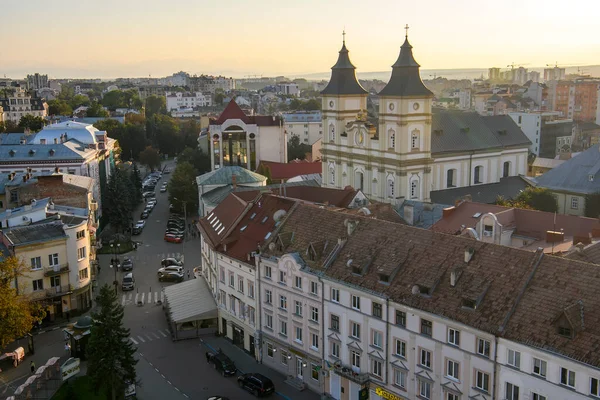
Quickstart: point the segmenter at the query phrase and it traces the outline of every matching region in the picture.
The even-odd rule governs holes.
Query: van
[[[129,290],[133,290],[135,287],[135,280],[133,274],[134,273],[128,273],[126,274],[125,274],[122,280],[122,290],[124,291]]]

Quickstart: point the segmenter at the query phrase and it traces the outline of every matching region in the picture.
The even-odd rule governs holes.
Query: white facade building
[[[212,98],[210,94],[206,94],[199,92],[192,93],[174,92],[166,92],[166,107],[168,112],[188,110],[192,110],[201,107],[207,107],[212,105]]]
[[[279,83],[275,85],[275,89],[276,93],[282,95],[286,95],[298,97],[300,94],[300,90],[298,84],[294,83]]]
[[[323,137],[323,131],[322,116],[320,111],[310,111],[302,112],[298,111],[296,112],[291,112],[283,113],[284,126],[287,137],[291,139],[292,136],[298,136],[300,140],[300,143],[311,145]]]
[[[18,124],[23,116],[28,115],[44,118],[47,116],[48,107],[47,103],[40,98],[34,98],[28,95],[26,90],[22,87],[16,87],[14,93],[5,98],[0,98],[0,106],[3,108],[5,121],[11,121]]]

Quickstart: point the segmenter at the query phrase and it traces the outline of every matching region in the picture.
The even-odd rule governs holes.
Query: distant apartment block
[[[219,89],[225,92],[232,91],[235,87],[235,81],[232,77],[228,78],[223,76],[214,76],[202,75],[200,76],[193,76],[189,78],[189,85],[192,91],[199,92],[208,92],[213,93]]]
[[[275,89],[277,94],[285,95],[296,96],[296,97],[300,95],[300,90],[298,84],[294,83],[279,83],[275,85]]]
[[[510,112],[508,114],[522,130],[531,142],[529,149],[531,153],[544,158],[553,158],[558,154],[562,152],[570,152],[570,148],[572,140],[574,123],[572,119],[563,118],[559,112]]]
[[[592,79],[586,78],[572,81],[552,81],[548,83],[549,91],[549,100],[553,111],[559,111],[566,117],[576,121],[589,122],[596,121],[599,111],[598,101],[600,89],[600,79]]]
[[[38,73],[36,73],[32,75],[27,75],[27,81],[29,90],[37,90],[43,88],[49,87],[48,80],[48,75],[42,75]]]
[[[566,76],[566,70],[567,69],[556,66],[555,67],[549,68],[545,68],[543,73],[545,73],[543,77],[546,82],[550,81],[559,80],[564,80]]]
[[[212,98],[210,93],[206,93],[197,92],[193,93],[173,92],[166,92],[166,103],[167,111],[171,112],[174,111],[195,109],[199,107],[206,107],[212,105]]]
[[[313,143],[322,138],[323,132],[321,111],[297,111],[295,112],[283,113],[284,127],[289,139],[293,136],[299,137],[301,143],[312,145]]]
[[[47,116],[48,105],[41,99],[32,97],[28,95],[25,89],[21,87],[17,87],[14,93],[5,98],[0,98],[0,107],[2,107],[4,111],[4,119],[18,124],[21,118],[26,115],[30,115],[37,116],[42,118]]]

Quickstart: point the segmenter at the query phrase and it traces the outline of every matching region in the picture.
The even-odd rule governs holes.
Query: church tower
[[[392,170],[387,164],[384,171],[380,171],[378,179],[386,184],[378,197],[391,202],[400,198],[425,201],[429,201],[432,182],[431,133],[433,93],[422,83],[419,70],[420,66],[414,58],[407,34],[396,61],[392,66],[392,73],[389,81],[379,94],[379,110],[378,129],[380,150],[386,153],[386,158],[396,160]]]
[[[346,185],[342,181],[342,175],[341,160],[335,158],[334,154],[339,153],[342,149],[342,139],[346,137],[345,128],[348,122],[355,121],[358,114],[367,109],[367,97],[368,93],[359,83],[356,76],[356,68],[350,60],[349,53],[345,43],[345,31],[343,42],[336,64],[332,68],[331,78],[328,84],[322,92],[322,120],[323,126],[322,149],[323,173],[323,186],[342,188]]]

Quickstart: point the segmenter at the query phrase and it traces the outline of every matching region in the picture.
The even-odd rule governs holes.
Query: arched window
[[[508,162],[504,162],[503,167],[503,177],[508,177],[510,174],[510,162],[506,161]]]
[[[420,132],[418,129],[414,129],[411,134],[411,150],[419,150],[420,148]]]
[[[420,190],[419,189],[419,180],[418,178],[414,178],[411,180],[410,187],[410,198],[413,199],[418,199]]]
[[[356,171],[355,174],[355,189],[361,190],[361,192],[364,188],[364,176],[363,172],[359,171]]]
[[[388,147],[394,149],[395,149],[395,132],[393,129],[389,129],[388,132]]]
[[[330,124],[329,127],[329,140],[332,142],[336,141],[335,140],[335,128],[333,124]]]
[[[330,183],[331,185],[335,184],[335,166],[333,163],[329,165]]]
[[[388,176],[387,181],[387,197],[390,198],[394,198],[395,194],[395,186],[394,177],[392,176]]]
[[[371,195],[376,196],[378,195],[378,185],[377,187],[378,182],[376,178],[375,177],[372,181],[372,188]]]
[[[456,182],[457,170],[455,169],[449,169],[447,172],[447,188],[457,187],[456,186]]]
[[[478,184],[482,183],[483,167],[481,166],[476,166],[474,170],[474,184]]]

